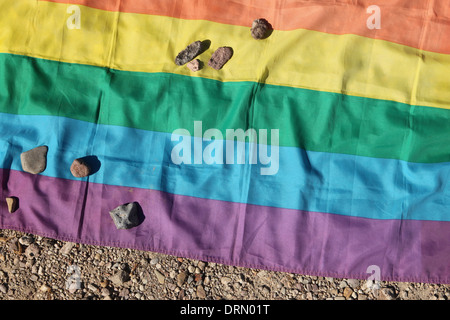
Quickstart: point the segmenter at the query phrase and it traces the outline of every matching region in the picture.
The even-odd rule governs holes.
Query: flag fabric
[[[0,169],[2,204],[0,211],[0,227],[37,234],[67,241],[146,250],[239,266],[322,276],[367,279],[378,269],[379,280],[450,283],[450,7],[446,0],[226,0],[121,0],[70,0],[66,1],[0,0]],[[138,201],[145,219],[138,226],[119,231],[108,213],[119,205]],[[22,169],[20,153],[44,145],[48,146],[46,171],[32,175]],[[197,73],[174,63],[177,54],[195,41],[202,41],[205,50],[196,57],[204,65]],[[86,156],[95,157],[100,164],[90,176],[76,179],[69,170],[74,159]],[[233,56],[219,71],[207,65],[213,53],[220,47],[232,47]],[[250,33],[253,20],[264,17],[274,28],[265,39],[255,40]],[[9,213],[3,199],[13,196],[19,198],[19,211]]]

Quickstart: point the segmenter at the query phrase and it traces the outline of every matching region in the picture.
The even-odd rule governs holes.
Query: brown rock
[[[348,299],[350,299],[348,298],[352,295],[353,291],[350,287],[346,287],[345,286],[344,291],[343,293],[345,298]]]
[[[38,174],[42,172],[46,169],[48,146],[40,146],[22,153],[20,157],[21,157],[21,162],[23,170],[26,172],[34,174]]]
[[[200,60],[196,59],[193,60],[189,62],[188,62],[186,66],[192,71],[195,72],[201,69],[201,64]]]
[[[73,176],[79,178],[88,176],[90,173],[90,169],[88,165],[81,159],[75,159],[72,164],[70,168],[70,170]]]
[[[183,285],[185,281],[187,276],[186,272],[180,272],[177,276],[177,285],[181,287]]]
[[[203,287],[204,286],[199,285],[198,287],[197,285],[197,289],[196,294],[197,292],[197,297],[201,299],[205,299],[206,297],[206,293]]]
[[[213,53],[208,63],[209,66],[217,70],[220,70],[225,64],[231,58],[233,54],[233,51],[231,47],[220,47]]]
[[[8,209],[9,212],[12,213],[16,211],[19,207],[19,203],[18,198],[14,197],[7,197],[6,200],[7,205]]]
[[[196,273],[194,276],[194,281],[197,282],[201,281],[202,279],[202,274]]]
[[[271,29],[271,27],[267,20],[260,18],[262,19],[257,19],[253,21],[251,29],[251,34],[253,38],[258,40],[263,39],[267,37],[270,29]]]

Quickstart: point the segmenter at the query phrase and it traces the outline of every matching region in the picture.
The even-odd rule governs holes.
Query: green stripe
[[[302,89],[244,82],[223,83],[218,81],[164,73],[146,73],[128,72],[83,65],[64,63],[8,54],[0,54],[0,70],[2,70],[0,84],[0,112],[27,115],[48,115],[61,116],[96,123],[123,126],[169,133],[179,128],[189,129],[192,135],[194,121],[203,121],[203,129],[217,128],[225,134],[225,129],[279,129],[280,145],[302,148],[313,151],[340,153],[372,157],[397,159],[414,162],[430,163],[450,161],[450,110],[427,107],[413,107],[401,103]]]

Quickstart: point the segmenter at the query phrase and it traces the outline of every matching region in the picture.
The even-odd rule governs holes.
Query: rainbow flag
[[[399,281],[450,283],[450,145],[450,7],[447,0],[229,0],[103,0],[70,0],[66,1],[0,0],[0,168],[1,190],[0,227],[75,242],[140,249],[239,266],[322,276]],[[138,226],[128,229],[117,229],[109,213],[118,205],[138,201],[145,219]],[[48,146],[46,170],[36,175],[23,171],[20,153],[42,145]],[[194,41],[202,41],[206,48],[198,57],[204,67],[196,72],[174,63],[176,55]],[[74,159],[86,156],[95,157],[101,165],[88,177],[75,178],[69,169]],[[274,28],[268,37],[256,41],[249,32],[254,19],[265,18]],[[232,47],[232,58],[218,71],[207,64],[218,47]],[[13,196],[19,198],[19,210],[9,213],[3,199]]]

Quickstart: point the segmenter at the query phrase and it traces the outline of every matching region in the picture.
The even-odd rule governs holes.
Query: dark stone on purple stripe
[[[140,206],[137,202],[132,202],[125,204],[121,205],[110,211],[110,215],[115,223],[117,229],[129,229],[138,226],[142,221],[141,216],[142,218]]]

